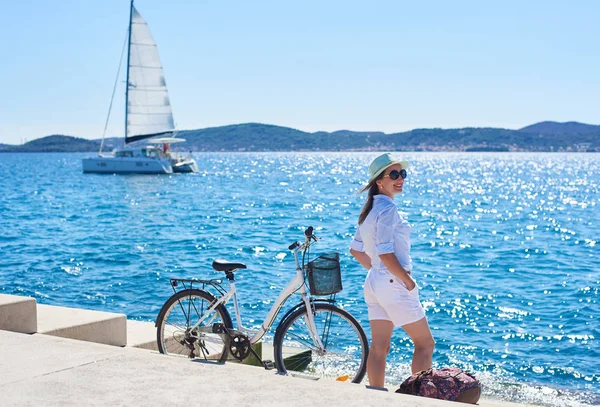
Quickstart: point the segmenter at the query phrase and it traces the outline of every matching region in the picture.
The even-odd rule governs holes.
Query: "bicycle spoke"
[[[224,316],[220,310],[225,308],[217,307],[211,311],[210,306],[209,295],[199,290],[191,290],[190,294],[183,292],[172,297],[171,303],[165,305],[166,309],[158,323],[158,333],[159,349],[162,353],[192,357],[198,357],[208,360],[224,361],[227,355],[227,345],[222,337],[212,332],[212,323],[218,323],[225,324]],[[230,319],[226,318],[227,322],[230,325]]]
[[[308,332],[305,337],[303,337],[297,334],[293,334],[289,333],[291,334],[286,335],[285,341],[291,341],[295,339],[295,341],[308,347],[315,350],[317,349],[317,347]]]
[[[360,381],[364,375],[366,367],[366,356],[368,352],[366,337],[357,322],[344,311],[333,306],[320,304],[315,307],[313,315],[316,332],[322,343],[322,349],[317,346],[308,326],[308,316],[305,310],[299,310],[286,321],[280,338],[278,338],[276,359],[280,369],[292,374],[317,378],[323,377],[347,379],[354,381]]]

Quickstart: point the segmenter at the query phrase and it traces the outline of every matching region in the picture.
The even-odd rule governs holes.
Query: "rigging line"
[[[102,150],[106,132],[109,121],[110,116],[113,102],[115,93],[122,64],[125,47],[127,43],[129,29],[128,28],[126,35],[119,63],[118,70],[113,89],[110,103],[103,133],[100,148],[99,155],[101,155]]]

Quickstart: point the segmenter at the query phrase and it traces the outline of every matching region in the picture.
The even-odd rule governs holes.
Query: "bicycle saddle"
[[[247,268],[245,264],[241,263],[227,262],[229,261],[219,259],[213,261],[212,266],[216,271],[230,272],[239,269],[245,269]]]

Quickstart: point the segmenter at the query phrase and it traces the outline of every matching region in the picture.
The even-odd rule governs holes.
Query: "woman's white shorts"
[[[418,286],[409,291],[404,283],[397,277],[392,274],[386,269],[375,270],[371,269],[366,278],[364,286],[364,294],[368,309],[369,320],[387,320],[392,322],[396,327],[405,325],[421,319],[426,315],[419,300]]]

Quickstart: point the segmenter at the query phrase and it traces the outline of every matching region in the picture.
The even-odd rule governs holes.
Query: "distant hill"
[[[243,124],[195,130],[181,131],[177,134],[188,141],[180,147],[195,151],[374,151],[390,150],[399,151],[589,151],[600,150],[600,129],[594,133],[578,134],[542,134],[535,132],[495,128],[425,129],[417,129],[406,132],[387,134],[378,131],[368,132],[358,132],[346,130],[331,132],[320,132],[310,133],[290,128],[254,123]]]
[[[33,140],[21,145],[14,146],[10,146],[0,151],[9,152],[78,152],[97,151],[99,148],[99,142],[97,141],[62,135],[51,135],[39,139]]]
[[[517,130],[503,129],[499,128],[417,129],[405,132],[387,134],[379,131],[361,132],[346,130],[331,132],[322,131],[311,133],[291,128],[257,123],[248,123],[177,132],[177,136],[186,139],[185,143],[172,145],[174,150],[211,151],[382,151],[386,150],[401,151],[600,151],[600,127],[576,122],[561,123],[551,122],[542,122]],[[0,146],[0,152],[14,151],[33,152],[98,152],[100,140],[92,140],[60,135],[52,135],[17,146]],[[123,145],[123,138],[107,138],[104,143],[104,152]]]
[[[543,134],[569,134],[574,135],[581,134],[600,133],[600,125],[592,125],[576,122],[566,122],[562,123],[550,121],[546,121],[538,123],[520,129],[519,131],[523,132]]]
[[[231,125],[204,129],[179,131],[176,136],[186,139],[185,148],[197,151],[273,151],[280,150],[280,146],[286,146],[287,150],[300,150],[312,143],[307,139],[311,134],[295,129],[272,125],[253,123]]]

